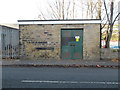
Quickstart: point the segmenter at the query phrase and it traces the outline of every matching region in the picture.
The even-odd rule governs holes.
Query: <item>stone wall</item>
[[[100,35],[100,25],[98,24],[90,24],[72,25],[73,24],[67,25],[44,25],[30,24],[28,25],[20,25],[20,46],[21,58],[28,59],[60,59],[61,49],[61,29],[74,28],[83,28],[84,31],[83,36],[83,59],[90,59],[99,58],[100,54],[99,53]]]
[[[101,59],[118,59],[119,53],[118,55],[119,51],[120,50],[115,49],[103,48],[101,50]]]
[[[85,24],[84,27],[83,43],[83,47],[84,59],[99,59],[100,57],[100,51],[99,53],[100,49],[100,25],[98,24]]]

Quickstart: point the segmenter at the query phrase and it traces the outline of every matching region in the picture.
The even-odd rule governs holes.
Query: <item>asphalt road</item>
[[[36,67],[3,67],[2,70],[3,71],[2,75],[3,83],[2,81],[3,87],[4,88],[118,88],[118,69],[106,68],[58,68]]]

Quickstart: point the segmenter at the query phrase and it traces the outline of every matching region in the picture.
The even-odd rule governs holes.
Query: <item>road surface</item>
[[[106,68],[60,68],[36,67],[4,67],[2,68],[3,72],[3,88],[118,88],[118,69]]]

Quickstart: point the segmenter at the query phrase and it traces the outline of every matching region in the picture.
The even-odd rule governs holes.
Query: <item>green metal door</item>
[[[83,30],[81,29],[70,29],[72,30],[68,29],[70,30],[66,29],[62,29],[61,32],[61,55],[62,59],[82,59],[83,55]]]

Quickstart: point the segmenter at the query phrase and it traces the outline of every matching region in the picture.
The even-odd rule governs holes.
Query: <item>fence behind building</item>
[[[1,39],[0,42],[1,40],[1,45],[2,55],[1,55],[3,59],[14,59],[19,58],[19,30],[17,29],[4,26],[1,26],[0,33],[1,31],[0,35]]]

